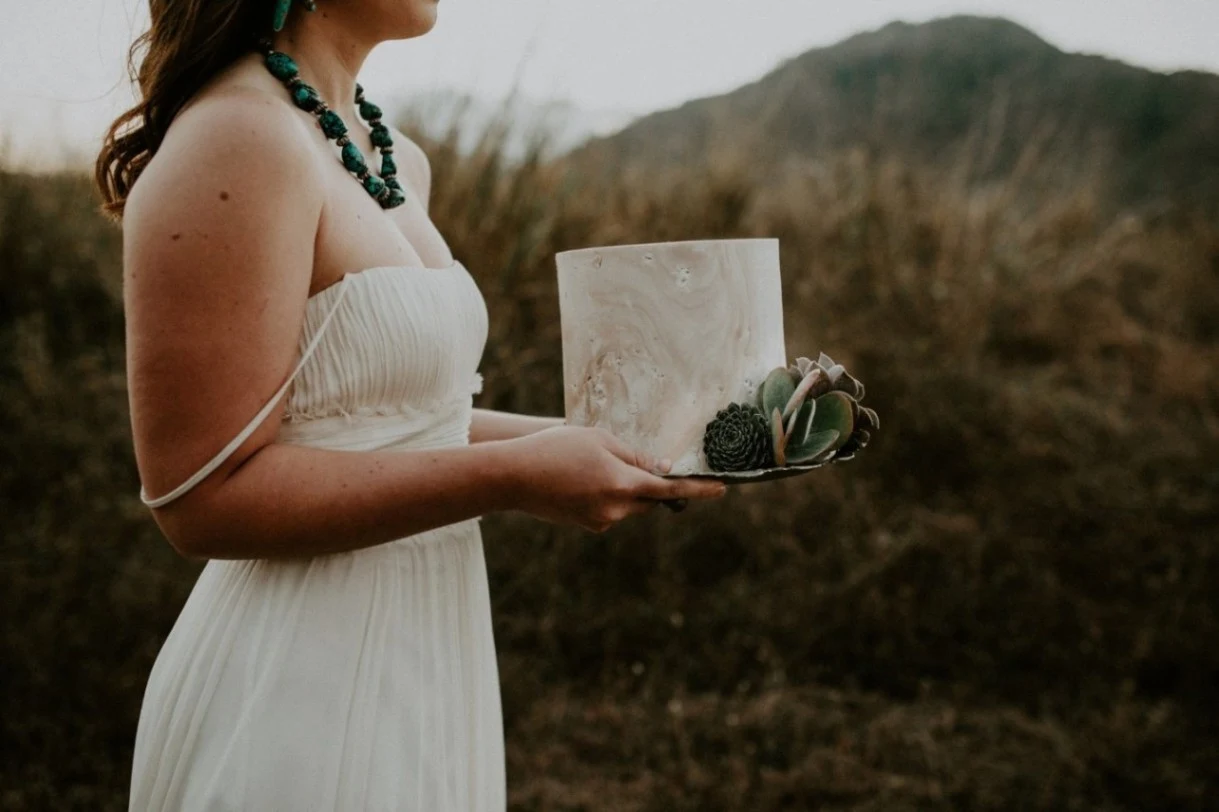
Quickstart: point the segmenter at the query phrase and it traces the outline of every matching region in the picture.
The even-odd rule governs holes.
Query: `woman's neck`
[[[290,55],[300,68],[302,79],[315,88],[328,106],[339,111],[351,110],[354,106],[356,78],[368,54],[376,43],[364,41],[354,36],[335,20],[321,11],[310,13],[297,9],[283,30],[272,37],[273,47]]]

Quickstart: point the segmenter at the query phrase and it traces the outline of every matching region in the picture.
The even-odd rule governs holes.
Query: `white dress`
[[[409,810],[416,812],[504,810],[506,797],[501,705],[485,565],[478,518],[366,549],[293,561],[208,561],[152,668],[135,738],[130,810],[259,810]],[[354,273],[309,299],[300,343],[302,360],[279,394],[292,390],[277,442],[352,451],[450,447],[467,444],[473,395],[482,385],[477,369],[487,337],[487,311],[481,293],[463,265],[446,268],[384,267]],[[172,502],[222,461],[280,398],[276,396],[239,437],[181,488],[148,504]]]

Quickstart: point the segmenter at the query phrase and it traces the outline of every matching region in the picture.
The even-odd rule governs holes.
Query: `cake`
[[[629,446],[672,461],[675,476],[711,472],[702,448],[705,430],[721,411],[733,403],[754,403],[769,372],[787,366],[778,243],[774,238],[664,243],[587,248],[557,254],[563,352],[565,411],[569,425],[604,427]]]

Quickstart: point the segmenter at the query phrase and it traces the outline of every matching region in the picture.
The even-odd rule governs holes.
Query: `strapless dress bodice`
[[[458,262],[449,268],[379,267],[355,273],[309,298],[299,341],[302,355],[317,333],[345,283],[347,287],[322,340],[297,377],[289,397],[286,419],[293,422],[342,415],[383,415],[421,411],[472,393],[482,383],[477,371],[488,333],[488,316],[483,297],[465,267]]]
[[[308,299],[300,341],[302,358],[315,340],[316,347],[299,371],[292,385],[278,441],[355,450],[394,447],[430,448],[467,442],[473,394],[481,390],[482,379],[477,370],[488,336],[488,313],[481,293],[465,266],[455,262],[450,268],[375,267],[352,274]]]

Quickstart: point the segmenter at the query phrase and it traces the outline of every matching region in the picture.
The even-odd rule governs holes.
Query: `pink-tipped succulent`
[[[859,404],[865,393],[863,385],[823,352],[816,361],[801,356],[790,367],[779,367],[770,372],[759,389],[756,404],[731,404],[708,425],[704,437],[704,452],[711,470],[722,471],[757,470],[764,467],[815,464],[852,458],[857,451],[867,445],[880,423],[876,412]]]
[[[822,352],[816,361],[800,356],[792,366],[776,368],[765,379],[758,396],[760,411],[772,416],[772,435],[776,460],[780,466],[827,462],[833,459],[850,459],[857,450],[866,446],[879,426],[878,414],[859,404],[865,393],[864,385]]]

